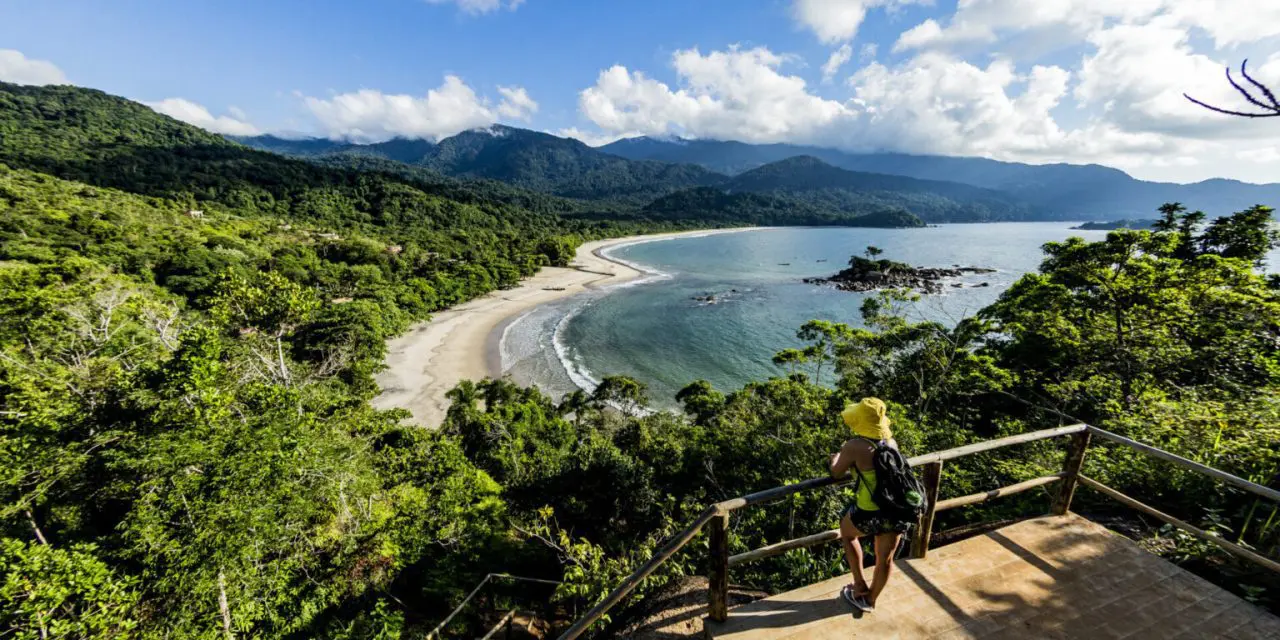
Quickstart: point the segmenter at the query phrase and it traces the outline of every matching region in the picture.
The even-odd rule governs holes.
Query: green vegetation
[[[1080,230],[1105,230],[1107,231],[1119,229],[1152,229],[1159,222],[1155,219],[1122,219],[1113,221],[1099,222],[1086,222],[1072,228]]]
[[[828,225],[860,227],[905,228],[922,227],[926,225],[917,216],[903,209],[879,209],[872,207],[851,211],[834,210],[818,207],[798,198],[750,193],[734,193],[709,186],[680,191],[656,200],[644,208],[642,214],[647,220],[700,221],[724,224],[741,223],[766,226],[799,225],[823,226]]]
[[[1040,272],[1025,276],[993,305],[955,327],[907,320],[907,294],[885,291],[864,304],[859,326],[813,320],[797,333],[805,347],[778,354],[790,374],[726,392],[695,381],[677,395],[686,415],[644,412],[645,387],[621,376],[558,401],[503,381],[463,382],[440,430],[404,426],[404,413],[370,408],[386,339],[438,310],[517,281],[545,264],[565,264],[584,238],[658,228],[658,223],[609,221],[609,211],[496,183],[455,181],[372,157],[306,162],[245,148],[94,90],[0,86],[0,391],[0,624],[16,638],[420,637],[490,571],[564,580],[557,597],[581,605],[601,595],[709,502],[822,474],[829,454],[847,435],[837,416],[847,401],[872,393],[889,401],[899,440],[908,450],[925,452],[1080,418],[1266,484],[1279,474],[1280,291],[1253,270],[1274,239],[1267,207],[1256,207],[1199,228],[1197,215],[1171,204],[1158,231],[1116,231],[1104,241],[1050,243]],[[1100,445],[1087,462],[1091,476],[1270,554],[1280,541],[1277,511],[1218,484]],[[735,552],[831,527],[848,496],[823,491],[737,516],[730,543]],[[977,456],[947,467],[946,495],[974,492],[1058,469],[1061,451],[1044,442],[1015,456]],[[783,555],[736,572],[734,581],[777,590],[840,572],[838,548]],[[1163,549],[1231,588],[1274,606],[1280,584],[1204,547],[1175,538]],[[1031,492],[991,506],[945,513],[942,526],[1040,511],[1045,497]],[[694,544],[641,587],[644,594],[702,568],[701,546]],[[1081,509],[1116,509],[1081,495]],[[479,622],[468,613],[454,630]]]

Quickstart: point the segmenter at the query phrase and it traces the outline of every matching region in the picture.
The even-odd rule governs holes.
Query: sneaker
[[[871,604],[862,596],[856,596],[851,602],[853,606],[865,613],[872,613],[875,609],[875,605]]]

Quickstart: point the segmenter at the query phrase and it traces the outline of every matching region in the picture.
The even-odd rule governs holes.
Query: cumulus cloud
[[[244,113],[238,109],[228,109],[232,116],[215,116],[205,107],[197,103],[181,98],[169,98],[156,102],[142,102],[147,106],[160,113],[215,133],[231,135],[257,135],[260,131],[244,119]]]
[[[647,135],[683,135],[761,142],[814,139],[815,133],[854,113],[847,104],[819,97],[809,92],[802,77],[781,73],[781,67],[787,58],[762,47],[744,50],[737,48],[703,54],[697,49],[676,51],[672,61],[682,85],[675,89],[640,72],[617,66],[601,71],[595,85],[581,92],[579,103],[583,114],[608,133],[638,132]]]
[[[366,142],[386,140],[395,137],[423,138],[437,140],[468,129],[490,126],[501,118],[527,120],[539,107],[521,87],[499,87],[501,99],[496,105],[480,96],[457,76],[448,75],[440,87],[431,90],[421,97],[399,94],[386,94],[376,90],[366,89],[337,95],[330,98],[304,97],[304,103],[329,136]]]
[[[0,81],[19,84],[34,85],[68,84],[67,78],[61,70],[51,62],[27,58],[24,54],[18,51],[9,49],[0,49]]]
[[[1185,30],[1202,29],[1220,48],[1280,35],[1280,3],[1250,0],[1035,0],[960,0],[955,14],[943,23],[930,18],[901,34],[894,47],[895,51],[926,48],[944,48],[976,43],[993,43],[1003,36],[1013,32],[1054,31],[1071,36],[1085,36],[1099,29],[1117,24],[1142,24],[1157,17],[1167,18],[1169,23]]]
[[[930,4],[933,0],[794,0],[792,10],[794,18],[800,25],[813,31],[823,43],[832,44],[853,39],[865,18],[868,10],[879,7],[891,10],[911,4]]]
[[[430,4],[455,4],[460,11],[472,15],[481,15],[497,11],[503,8],[514,10],[522,4],[525,0],[425,0]]]
[[[846,43],[833,52],[829,57],[827,61],[822,67],[822,75],[824,83],[830,83],[843,65],[850,61],[853,54],[851,45]],[[874,57],[874,51],[871,55]]]

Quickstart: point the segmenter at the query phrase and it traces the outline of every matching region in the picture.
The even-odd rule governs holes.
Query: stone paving
[[[720,640],[844,639],[853,638],[945,638],[1058,639],[1179,638],[1280,639],[1279,618],[1146,551],[1128,539],[1076,515],[1027,520],[983,535],[930,551],[926,560],[901,559],[874,613],[856,616],[838,592],[850,580],[846,575],[731,609],[726,623],[706,622],[706,636]]]

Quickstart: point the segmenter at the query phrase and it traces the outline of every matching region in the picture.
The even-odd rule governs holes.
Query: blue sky
[[[522,85],[540,105],[536,125],[550,130],[584,124],[577,114],[577,94],[603,69],[616,64],[645,70],[654,77],[671,83],[675,79],[668,60],[673,51],[684,49],[720,50],[732,45],[765,45],[818,63],[798,64],[791,69],[819,86],[821,65],[830,51],[792,22],[789,3],[775,0],[607,0],[603,1],[531,0],[516,7],[474,16],[451,3],[431,4],[421,0],[229,0],[218,2],[202,0],[23,0],[7,2],[0,28],[0,47],[15,49],[32,58],[54,61],[73,83],[147,101],[182,96],[220,113],[231,105],[241,108],[263,129],[285,128],[290,117],[303,125],[306,110],[292,93],[320,96],[366,88],[418,96],[440,85],[445,74],[456,74],[481,94],[491,94],[498,85]],[[870,15],[857,37],[857,44],[876,43],[886,52],[903,29],[941,11],[942,7],[911,6],[891,15],[880,12]]]
[[[0,2],[0,79],[29,83],[68,82],[128,97],[200,126],[227,132],[295,132],[368,140],[400,135],[434,138],[498,121],[578,137],[592,145],[629,135],[667,135],[818,144],[856,150],[886,149],[1036,162],[1100,162],[1152,179],[1187,181],[1219,175],[1266,182],[1280,177],[1280,125],[1223,120],[1185,105],[1181,91],[1228,103],[1235,99],[1221,78],[1222,65],[1250,55],[1260,76],[1280,79],[1280,9],[1257,8],[1251,0],[756,0],[524,0],[512,7],[511,0],[168,0],[4,0]]]

